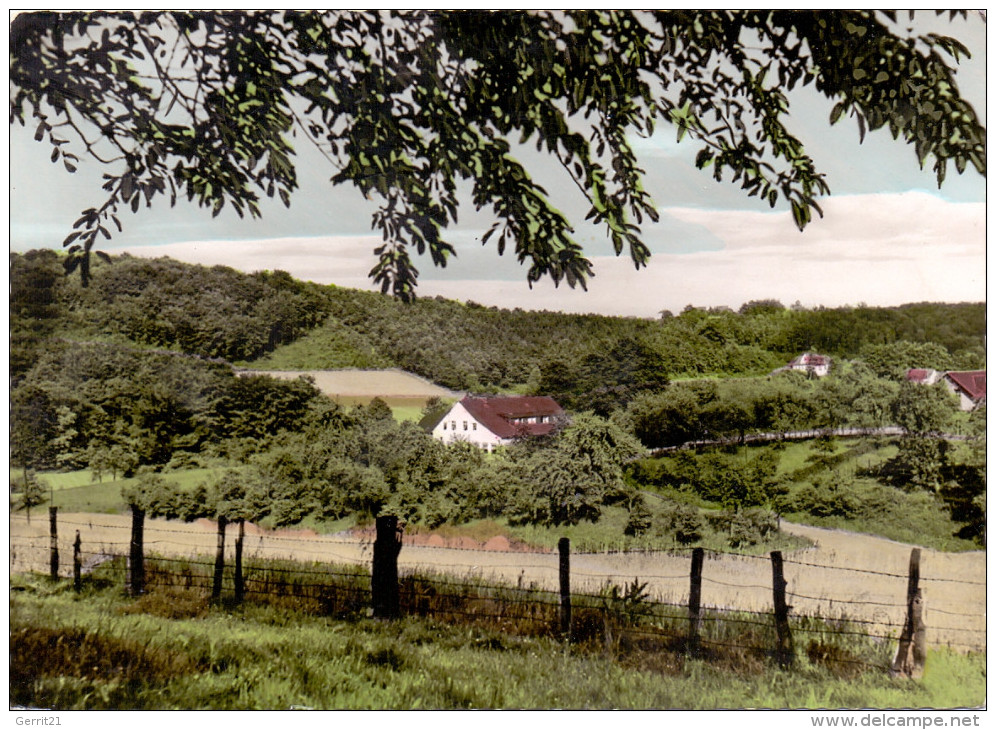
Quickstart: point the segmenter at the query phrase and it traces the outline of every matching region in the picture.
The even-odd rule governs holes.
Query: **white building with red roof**
[[[909,368],[906,373],[906,380],[913,383],[924,385],[932,385],[936,383],[941,379],[942,375],[936,369],[914,368]]]
[[[554,399],[546,396],[467,396],[453,406],[432,430],[433,437],[447,443],[462,441],[472,443],[490,452],[496,447],[510,444],[519,437],[548,435],[565,416],[564,411]]]
[[[804,372],[811,376],[820,377],[826,376],[829,372],[831,364],[831,357],[815,353],[806,352],[790,361],[786,368],[792,370]]]
[[[944,374],[944,380],[950,390],[959,396],[961,411],[971,411],[986,400],[986,371],[980,371],[952,371]]]

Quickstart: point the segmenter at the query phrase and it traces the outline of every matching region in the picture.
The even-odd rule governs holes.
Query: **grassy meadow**
[[[137,600],[124,597],[118,589],[93,577],[78,596],[67,587],[35,577],[13,576],[10,607],[10,702],[61,709],[433,709],[510,708],[631,709],[976,707],[985,704],[985,657],[933,649],[922,681],[893,678],[880,669],[825,664],[801,652],[793,669],[784,671],[762,657],[733,663],[630,648],[618,643],[567,646],[555,640],[410,617],[391,622],[360,618],[338,620],[271,605],[218,606],[197,595],[148,594]]]
[[[40,472],[35,475],[44,488],[44,503],[37,509],[46,509],[50,506],[57,506],[61,512],[84,512],[118,514],[126,513],[128,508],[121,491],[139,483],[137,477],[113,479],[109,474],[98,480],[89,469],[68,472]],[[162,478],[184,490],[192,489],[201,483],[209,480],[221,472],[220,468],[198,468],[179,471],[162,472]],[[20,478],[19,470],[11,469],[11,480]]]
[[[293,379],[303,375],[313,378],[316,386],[323,394],[345,408],[368,405],[375,397],[389,405],[396,421],[419,421],[424,408],[431,399],[442,399],[447,402],[456,401],[457,394],[410,373],[396,369],[372,369],[352,368],[330,369],[304,369],[299,366],[293,368],[268,370],[273,365],[265,361],[252,362],[253,370],[282,379]],[[293,347],[295,343],[286,347]]]

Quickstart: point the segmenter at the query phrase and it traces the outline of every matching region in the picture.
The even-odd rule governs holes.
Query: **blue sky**
[[[951,175],[939,192],[932,172],[919,170],[912,148],[881,131],[869,134],[859,146],[856,126],[848,119],[829,127],[830,104],[807,89],[793,95],[790,121],[834,193],[823,205],[826,215],[798,233],[788,213],[744,197],[736,186],[720,184],[694,167],[695,144],[676,143],[673,130],[664,127],[651,139],[633,140],[646,174],[645,184],[661,212],[660,223],[643,225],[644,240],[654,254],[649,267],[636,273],[628,257],[615,258],[603,230],[583,224],[585,203],[554,166],[524,147],[520,156],[557,205],[577,224],[577,238],[594,262],[596,274],[587,293],[541,283],[530,290],[514,256],[498,257],[492,243],[482,249],[478,241],[492,220],[468,204],[460,208],[460,223],[447,233],[459,256],[442,270],[427,260],[416,262],[421,272],[419,293],[514,307],[651,316],[663,309],[680,310],[685,304],[738,306],[748,299],[773,297],[810,306],[866,303],[886,305],[914,301],[985,300],[985,180],[973,171]],[[281,268],[303,279],[366,288],[378,238],[369,227],[376,204],[350,188],[330,186],[328,164],[303,149],[299,150],[300,188],[288,210],[278,203],[266,202],[262,220],[241,220],[229,211],[213,220],[209,212],[181,201],[174,209],[162,206],[123,217],[124,230],[104,247],[108,252],[127,251],[140,255],[167,255],[190,262],[221,263],[248,271]],[[101,202],[100,170],[83,165],[74,176],[48,161],[49,148],[32,140],[33,129],[13,128],[10,139],[10,229],[12,250],[59,246],[82,208]],[[974,54],[958,73],[959,86],[985,120],[985,24],[976,19],[942,24],[940,29],[961,39]]]

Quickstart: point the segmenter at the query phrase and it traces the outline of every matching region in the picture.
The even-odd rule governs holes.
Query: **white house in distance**
[[[937,370],[921,368],[909,368],[906,373],[906,380],[913,383],[924,385],[932,385],[938,382],[942,376]]]
[[[774,371],[772,375],[779,372],[790,370],[794,370],[803,372],[810,376],[821,377],[826,376],[829,372],[831,364],[831,359],[829,356],[807,352],[793,359],[785,366]]]
[[[554,399],[546,396],[513,396],[503,397],[467,396],[452,407],[432,431],[432,436],[446,443],[461,441],[472,443],[491,453],[497,446],[508,445],[516,439],[524,436],[549,434],[555,427],[556,422],[564,417],[564,411]]]

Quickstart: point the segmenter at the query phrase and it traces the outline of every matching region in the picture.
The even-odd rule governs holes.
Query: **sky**
[[[595,273],[586,293],[545,281],[528,288],[525,269],[512,255],[498,256],[493,241],[483,248],[479,240],[493,220],[466,203],[446,236],[458,253],[444,270],[419,257],[419,296],[443,296],[495,306],[654,317],[663,310],[678,312],[687,305],[739,307],[745,300],[773,298],[806,306],[891,305],[917,301],[984,301],[986,297],[986,184],[973,169],[959,176],[952,170],[940,191],[930,170],[920,170],[912,148],[882,130],[868,134],[861,145],[853,120],[829,126],[830,103],[807,89],[792,95],[789,122],[828,181],[833,195],[820,202],[825,212],[800,233],[787,210],[771,209],[694,167],[695,143],[676,143],[674,129],[664,126],[651,139],[632,139],[661,220],[643,225],[643,239],[653,253],[649,266],[637,272],[627,255],[616,258],[604,230],[582,223],[588,205],[554,166],[529,148],[517,148],[517,154],[577,228],[577,239],[593,262]],[[372,289],[368,274],[376,260],[372,252],[381,239],[369,226],[376,204],[349,187],[329,184],[333,169],[303,146],[298,154],[300,185],[289,210],[274,201],[263,204],[263,220],[241,219],[227,209],[217,218],[191,204],[163,205],[123,216],[124,231],[102,245],[107,252],[169,257],[194,263],[227,265],[245,271],[282,269],[303,280]],[[10,247],[15,251],[59,246],[82,209],[101,202],[100,170],[83,165],[74,176],[49,161],[50,148],[33,141],[33,128],[12,127],[10,138]],[[961,39],[974,55],[959,68],[957,83],[985,123],[986,24],[976,19],[941,24],[940,30]]]

